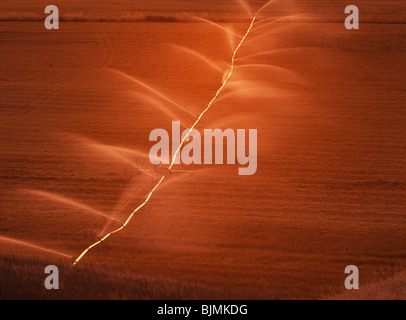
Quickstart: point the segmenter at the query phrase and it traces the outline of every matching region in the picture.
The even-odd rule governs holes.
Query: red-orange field
[[[170,133],[173,120],[181,120],[184,130],[192,126],[198,115],[208,106],[230,70],[231,55],[249,27],[251,18],[234,4],[228,13],[226,3],[191,1],[186,9],[171,0],[169,9],[146,18],[146,13],[122,18],[129,5],[125,0],[117,11],[95,12],[95,17],[85,22],[90,7],[78,3],[77,11],[62,0],[60,8],[71,12],[58,30],[47,31],[42,22],[28,14],[23,21],[14,21],[20,7],[9,1],[1,2],[0,43],[0,299],[406,299],[406,114],[405,115],[405,24],[396,14],[406,5],[391,1],[393,10],[378,7],[372,0],[359,6],[364,15],[359,30],[345,30],[344,0],[320,8],[316,1],[280,1],[262,11],[235,57],[234,72],[212,106],[195,127],[202,133],[204,129],[258,129],[258,167],[255,176],[238,176],[238,165],[177,165],[125,228],[88,252],[75,268],[71,264],[89,245],[121,226],[135,208],[142,204],[160,177],[148,160],[150,131],[161,127]],[[43,287],[45,265],[56,264],[60,268],[61,290],[49,291]],[[357,265],[360,273],[360,290],[349,292],[344,287],[346,265]],[[253,12],[264,4],[262,1],[249,1]],[[101,21],[102,13],[111,12],[114,21]],[[220,25],[189,18],[193,13]],[[143,1],[135,11],[146,10]],[[12,12],[8,22],[3,13]]]

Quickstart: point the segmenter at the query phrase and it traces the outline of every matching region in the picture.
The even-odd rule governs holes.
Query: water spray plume
[[[139,92],[136,92],[132,91],[131,94],[138,97],[142,99],[151,105],[155,107],[163,113],[167,115],[173,121],[180,118],[173,112],[172,112],[171,108],[166,105],[157,99],[154,98],[150,95]],[[182,126],[186,127],[186,123],[182,120],[180,121]]]
[[[224,70],[223,70],[216,64],[203,55],[196,51],[189,48],[178,45],[173,45],[181,50],[195,56],[205,62],[214,69],[220,72],[220,73],[224,73]]]
[[[283,98],[290,94],[287,90],[267,85],[269,86],[264,86],[255,88],[237,89],[230,91],[232,92],[225,93],[215,101],[218,103],[222,101],[226,100],[230,98],[236,98],[240,100],[243,99],[247,99],[251,100],[259,96],[263,99]]]
[[[261,29],[272,24],[273,24],[281,22],[289,22],[296,21],[298,17],[307,17],[306,15],[302,14],[293,14],[295,15],[284,16],[280,18],[271,20],[270,21],[268,20],[261,21],[261,24],[256,26],[256,27],[252,30],[256,32]]]
[[[277,66],[276,65],[266,64],[244,64],[234,67],[238,69],[249,68],[257,68],[266,69],[270,69],[274,71],[280,71],[286,73],[296,74],[292,71],[286,68]]]
[[[123,155],[123,153],[127,153],[128,154],[132,153],[138,156],[139,156],[139,152],[133,151],[129,149],[111,146],[107,145],[99,144],[92,144],[88,145],[90,146],[101,152],[107,153],[108,154],[114,158],[115,158],[131,166],[135,169],[141,172],[142,168],[142,167],[127,157]],[[145,173],[152,177],[155,177],[152,173],[146,172]]]
[[[258,10],[255,15],[257,15],[263,10],[269,6],[273,1],[274,0],[271,0],[269,1]]]
[[[240,69],[259,68],[263,70],[268,70],[274,73],[280,74],[284,78],[282,79],[286,79],[290,78],[290,81],[300,84],[304,84],[305,83],[303,77],[298,74],[295,72],[286,68],[274,65],[266,64],[243,64],[245,65],[240,65],[235,68]]]
[[[50,249],[37,245],[24,241],[10,238],[2,236],[0,236],[0,241],[11,243],[21,246],[32,248],[37,250],[45,252],[50,253],[61,256],[65,258],[67,258],[72,259],[73,257],[69,255],[65,254],[55,250]]]
[[[96,143],[92,145],[96,148],[103,149],[115,150],[114,151],[126,153],[135,155],[143,158],[148,159],[148,154],[147,154],[144,152],[133,149],[122,147],[114,146],[105,144],[97,143]]]
[[[252,12],[250,7],[246,0],[234,0],[239,4],[240,4],[243,9],[248,13],[251,19],[252,19]]]
[[[234,42],[235,38],[237,38],[241,39],[242,35],[239,34],[228,28],[221,25],[210,20],[199,17],[193,17],[197,20],[201,21],[206,22],[222,30],[223,31],[225,31],[229,41],[231,48],[232,51],[234,51]]]
[[[67,205],[71,207],[77,208],[96,215],[101,216],[110,220],[114,220],[121,223],[121,221],[112,217],[107,214],[93,208],[87,205],[73,199],[60,195],[57,194],[44,191],[37,190],[21,189],[24,192],[26,192],[33,195],[45,198],[49,200]]]
[[[133,154],[133,155],[147,159],[149,159],[149,156],[147,152],[141,151],[134,148],[130,148],[122,147],[106,144],[101,143],[97,141],[87,137],[76,135],[75,134],[75,138],[79,140],[86,145],[100,150],[101,149],[107,149],[125,153]]]
[[[138,150],[115,146],[99,143],[89,138],[81,136],[75,135],[75,138],[81,141],[85,145],[94,149],[100,152],[102,152],[120,161],[129,165],[138,171],[145,173],[151,177],[156,178],[152,173],[141,171],[143,168],[135,162],[127,157],[125,154],[132,155],[145,159],[149,159],[149,155],[145,152],[139,151]]]
[[[192,113],[171,99],[157,90],[146,84],[140,80],[136,79],[136,78],[121,71],[115,69],[109,68],[111,71],[131,81],[148,90],[171,104],[176,107],[195,118],[197,117]]]
[[[297,47],[283,48],[265,51],[249,55],[241,57],[240,57],[235,61],[240,61],[246,59],[259,56],[266,55],[277,54],[282,52],[286,52],[302,50],[319,49],[321,48],[316,47],[310,47],[300,46],[302,47]]]
[[[182,140],[177,150],[174,154],[172,161],[169,167],[169,171],[172,168],[181,149],[185,142],[188,138],[193,130],[205,114],[211,107],[221,92],[222,92],[231,76],[234,70],[235,57],[246,38],[249,34],[257,17],[253,17],[253,18],[248,29],[236,48],[233,53],[230,66],[230,70],[227,76],[224,80],[214,96],[207,106],[199,116],[193,125],[185,136]],[[92,244],[82,252],[74,262],[73,265],[78,264],[81,259],[93,248],[100,244],[112,235],[124,229],[132,219],[136,213],[144,207],[149,201],[156,190],[162,183],[167,175],[163,175],[160,179],[152,189],[147,196],[144,202],[135,209],[130,215],[123,225],[119,228],[107,234],[103,238]]]
[[[119,213],[124,211],[127,205],[137,197],[137,191],[141,191],[141,193],[143,189],[141,186],[145,181],[145,179],[140,179],[139,175],[138,177],[134,178],[133,179],[126,187],[119,198],[113,210],[112,211],[112,215],[115,216]],[[114,221],[106,221],[106,222],[103,228],[99,233],[99,237],[103,236],[108,229],[108,228],[112,226],[113,222]]]
[[[241,35],[221,25],[210,20],[199,17],[195,17],[195,19],[205,22],[206,22],[224,31],[228,34],[230,34],[239,38],[241,38]]]
[[[230,45],[231,51],[232,49],[232,52],[235,47],[235,36],[234,38],[233,34],[227,33],[227,37]]]

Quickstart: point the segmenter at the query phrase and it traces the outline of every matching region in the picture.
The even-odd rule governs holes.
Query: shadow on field
[[[0,286],[0,300],[44,300],[49,299],[93,300],[97,299],[106,300],[115,300],[122,299],[140,300],[155,299],[159,300],[214,299],[248,299],[254,294],[258,297],[258,293],[251,293],[244,291],[238,292],[226,289],[220,290],[215,290],[191,283],[187,284],[168,279],[162,279],[139,275],[96,266],[78,266],[72,267],[71,263],[58,262],[59,276],[59,290],[47,290],[44,285],[44,281],[47,276],[44,272],[46,266],[53,264],[49,261],[37,258],[23,258],[15,256],[0,256],[0,268],[2,276]]]

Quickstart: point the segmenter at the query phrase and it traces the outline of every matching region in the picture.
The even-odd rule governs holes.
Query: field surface
[[[43,24],[43,5],[4,0],[0,9],[0,299],[42,298],[229,299],[382,298],[405,299],[404,273],[406,258],[406,164],[405,17],[398,14],[406,9],[405,1],[360,1],[361,29],[349,31],[343,28],[345,1],[277,1],[261,13],[236,57],[235,69],[223,92],[195,129],[258,129],[258,170],[254,176],[238,176],[238,165],[196,165],[169,176],[126,228],[92,250],[72,270],[71,263],[90,244],[120,225],[106,216],[123,221],[140,205],[158,180],[146,156],[154,143],[148,141],[151,130],[161,127],[171,132],[171,120],[180,120],[188,129],[214,96],[230,66],[232,54],[251,21],[239,6],[225,1],[189,2],[169,1],[163,10],[161,1],[140,2],[132,9],[130,1],[122,1],[110,8],[106,0],[93,10],[89,2],[59,1],[62,16],[66,15],[58,31],[46,31]],[[49,264],[60,265],[63,288],[56,293],[43,289],[44,267]],[[344,294],[345,266],[358,265],[360,272],[360,291]],[[214,20],[230,32],[191,16]],[[253,12],[265,3],[250,1]],[[29,245],[41,246],[55,252],[47,252]],[[185,110],[168,103],[169,98]],[[84,293],[79,284],[91,289]]]

